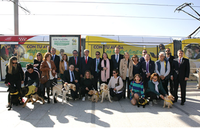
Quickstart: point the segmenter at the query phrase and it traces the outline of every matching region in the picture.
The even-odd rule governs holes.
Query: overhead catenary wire
[[[162,17],[149,17],[135,16],[130,16],[116,15],[94,15],[80,14],[31,14],[29,15],[40,16],[76,16],[91,17],[106,17],[121,18],[138,18],[153,19],[168,20],[189,20],[194,21],[194,19],[179,18]],[[12,14],[0,14],[1,15],[14,15]],[[18,14],[21,15],[25,15],[23,14]]]
[[[41,1],[43,0],[37,1],[34,0],[30,1],[25,1],[25,0],[22,2],[33,2],[48,3],[76,3],[91,4],[117,4],[121,5],[119,4],[124,5],[138,5],[153,6],[167,6],[176,7],[180,5],[176,5],[164,4],[158,4],[144,3],[130,3],[116,2],[101,2],[87,1],[54,1],[56,0],[52,1]],[[200,6],[192,6],[195,7],[200,7]]]

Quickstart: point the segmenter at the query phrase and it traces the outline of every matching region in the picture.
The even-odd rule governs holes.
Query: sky
[[[19,35],[38,35],[61,34],[70,34],[93,35],[123,35],[146,36],[153,36],[182,37],[187,37],[191,33],[198,27],[200,26],[200,22],[188,15],[183,12],[174,12],[175,9],[180,5],[186,2],[189,3],[193,3],[194,9],[200,13],[200,0],[189,0],[191,1],[183,0],[19,0],[20,5],[29,10],[30,14],[26,13],[19,7]],[[0,34],[9,35],[14,35],[14,14],[13,3],[5,0],[0,0]],[[193,14],[199,18],[200,16],[196,15],[189,7],[183,9]],[[200,37],[200,34],[197,34],[196,37]]]

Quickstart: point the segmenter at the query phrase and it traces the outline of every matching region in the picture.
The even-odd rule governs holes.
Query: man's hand
[[[173,80],[173,76],[171,76],[171,80]]]
[[[189,78],[185,77],[185,81],[189,80],[187,79]]]
[[[75,80],[75,83],[78,83],[78,80]]]
[[[21,81],[21,84],[25,83],[23,82],[25,81]]]
[[[87,92],[89,90],[87,86],[86,88]]]
[[[145,74],[147,75],[147,79],[150,75],[150,73]]]
[[[80,70],[78,68],[74,68],[76,69],[74,70],[78,72]]]
[[[80,75],[81,79],[83,76],[84,75]]]
[[[165,78],[162,74],[160,77],[163,81]]]

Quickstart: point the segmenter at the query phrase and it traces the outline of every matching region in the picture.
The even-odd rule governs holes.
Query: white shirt
[[[165,71],[164,62],[165,61],[160,61],[161,68],[159,73],[157,63],[155,63],[155,68],[156,72],[159,76],[163,76],[166,77],[170,72],[170,65],[169,60],[166,65],[167,65],[167,71]]]
[[[123,92],[118,90],[122,89],[123,85],[123,83],[122,78],[118,76],[117,78],[114,78],[114,76],[112,76],[108,84],[108,88],[116,88],[117,92],[115,93],[119,93]],[[116,83],[117,85],[118,79],[119,77],[119,86],[115,87]]]
[[[67,62],[65,60],[64,63],[65,70],[67,70]]]
[[[51,80],[54,79],[54,78],[51,71],[49,71],[49,77],[50,75],[49,79]],[[46,61],[50,69],[51,69],[51,64],[47,61]]]
[[[180,59],[180,63],[182,63],[183,56],[182,58],[178,58],[178,64]]]

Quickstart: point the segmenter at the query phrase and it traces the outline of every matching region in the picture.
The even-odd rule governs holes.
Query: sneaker
[[[84,98],[83,96],[82,101],[85,101],[85,97]]]
[[[150,106],[153,106],[153,102],[151,100],[149,103]]]
[[[153,104],[157,104],[157,101],[155,100],[153,100]]]

